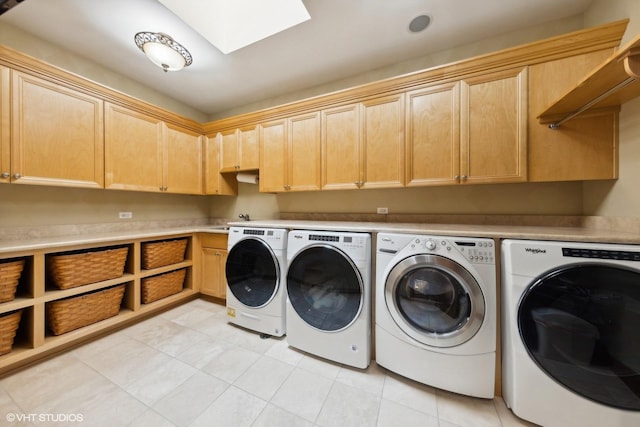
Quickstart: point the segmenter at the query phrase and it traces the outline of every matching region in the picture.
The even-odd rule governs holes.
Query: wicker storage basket
[[[77,287],[83,285],[120,277],[123,275],[128,252],[128,247],[109,249],[96,251],[57,255],[50,257],[47,265],[49,276],[57,287],[61,289],[67,289]]]
[[[125,284],[116,286],[98,291],[93,292],[74,297],[54,301],[46,304],[46,314],[48,327],[54,335],[59,335],[97,322],[112,317],[116,316],[119,312],[125,289]]]
[[[22,310],[19,310],[8,314],[0,315],[0,355],[11,352],[14,340],[21,318]]]
[[[176,240],[142,243],[142,269],[151,269],[172,264],[178,263],[184,260],[185,252],[187,244],[187,239],[178,239]]]
[[[24,265],[24,259],[20,260],[0,263],[0,303],[11,301],[15,298],[15,294]]]
[[[142,303],[146,304],[166,297],[178,293],[182,291],[186,272],[186,269],[181,269],[172,272],[146,278],[141,280],[142,294]]]

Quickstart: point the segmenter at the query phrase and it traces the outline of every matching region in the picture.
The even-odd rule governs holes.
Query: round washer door
[[[259,308],[268,304],[274,297],[278,290],[280,279],[280,270],[278,261],[272,250],[264,241],[254,238],[246,238],[233,245],[228,254],[225,270],[228,287],[231,292],[240,303],[252,308]]]
[[[518,328],[524,345],[529,355],[546,374],[566,388],[584,397],[608,406],[627,410],[640,411],[640,308],[640,272],[613,265],[587,263],[570,265],[549,272],[536,279],[527,289],[520,300],[517,313]]]
[[[315,245],[304,249],[295,256],[290,262],[287,275],[287,289],[289,302],[300,318],[309,325],[319,330],[330,332],[339,331],[349,327],[358,317],[364,301],[364,288],[361,274],[349,257],[337,248],[327,245]]]
[[[464,343],[473,337],[481,327],[485,313],[485,303],[482,291],[478,283],[468,271],[460,265],[447,258],[435,255],[414,255],[400,261],[391,270],[386,279],[384,296],[389,313],[402,331],[412,338],[423,344],[439,348],[451,347]]]

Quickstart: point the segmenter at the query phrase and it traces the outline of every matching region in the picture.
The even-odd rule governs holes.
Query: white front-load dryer
[[[287,254],[288,270],[286,284],[287,291],[286,312],[287,341],[290,346],[317,356],[358,368],[365,368],[369,365],[371,357],[371,235],[367,233],[333,232],[325,231],[294,230],[289,232]]]
[[[546,427],[621,427],[640,426],[640,246],[592,243],[513,240],[504,240],[502,246],[502,315],[503,355],[502,360],[503,398],[515,415]]]
[[[380,233],[377,237],[376,264],[376,294],[375,339],[376,363],[403,376],[428,385],[465,395],[493,399],[495,392],[496,337],[497,329],[495,244],[491,239],[405,234]]]
[[[285,301],[284,276],[286,272],[286,251],[288,230],[273,228],[231,227],[229,231],[228,246],[228,253],[225,269],[227,288],[226,296],[227,318],[229,322],[266,335],[281,336],[285,335]]]

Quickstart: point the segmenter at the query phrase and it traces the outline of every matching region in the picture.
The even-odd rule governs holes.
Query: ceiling
[[[311,19],[287,30],[225,55],[189,27],[156,0],[26,0],[0,16],[0,24],[7,23],[111,69],[208,115],[342,79],[393,64],[530,26],[538,25],[582,13],[592,0],[303,0]],[[180,71],[166,73],[147,59],[134,43],[134,35],[141,31],[164,32],[189,49],[194,64]],[[408,29],[411,19],[421,14],[429,14],[433,20],[424,32],[412,33]]]

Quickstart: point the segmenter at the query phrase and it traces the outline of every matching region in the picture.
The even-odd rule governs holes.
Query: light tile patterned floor
[[[167,426],[332,426],[428,427],[505,426],[531,425],[516,418],[506,407],[501,399],[488,400],[471,398],[442,391],[406,379],[373,364],[365,371],[339,365],[289,348],[285,338],[261,339],[258,334],[227,324],[224,307],[202,300],[196,300],[19,372],[0,379],[0,425],[33,426]]]

